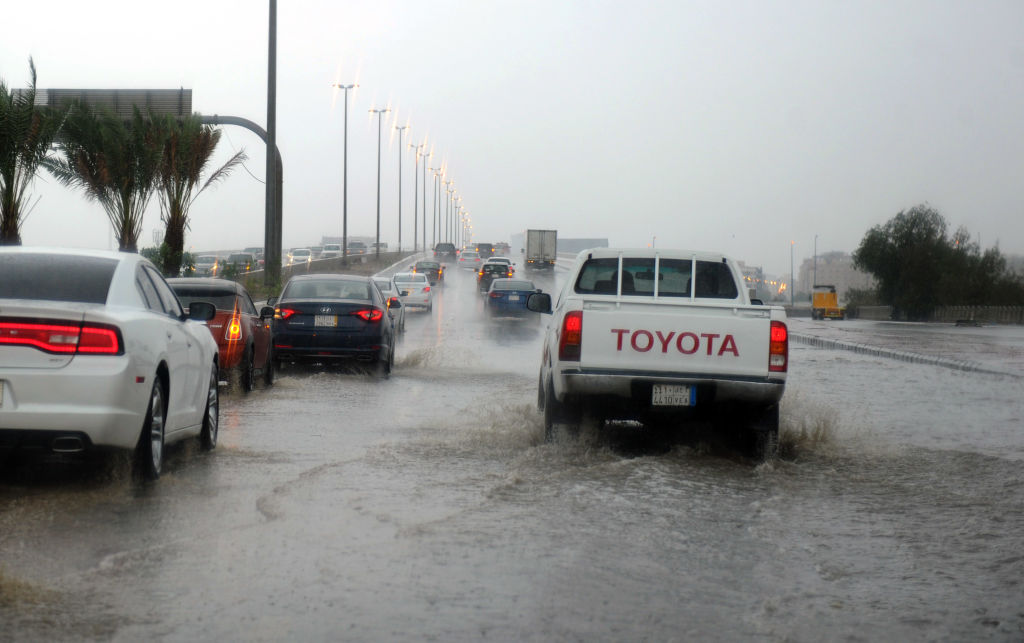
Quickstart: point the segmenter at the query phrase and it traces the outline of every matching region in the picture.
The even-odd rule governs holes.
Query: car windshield
[[[475,251],[464,251],[461,256],[462,258],[466,259],[470,259],[479,257],[479,254]]]
[[[29,299],[102,304],[106,302],[112,278],[118,263],[117,259],[98,257],[88,257],[57,254],[11,253],[0,255],[0,298]]]
[[[425,275],[421,274],[407,273],[399,273],[394,276],[395,283],[426,283],[427,279]]]
[[[371,297],[369,283],[365,281],[360,281],[336,279],[305,279],[290,282],[282,295],[282,299],[349,299],[370,301]]]
[[[232,290],[221,288],[183,285],[171,283],[171,286],[184,308],[188,308],[194,301],[203,301],[213,303],[218,310],[227,311],[234,311],[237,306],[237,294]]]
[[[417,270],[437,270],[440,268],[440,264],[436,262],[417,262],[416,267]]]

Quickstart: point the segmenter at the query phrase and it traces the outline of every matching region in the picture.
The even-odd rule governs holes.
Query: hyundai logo
[[[323,313],[329,313],[331,312],[331,308],[328,306],[323,306],[325,307],[321,307],[320,312]]]

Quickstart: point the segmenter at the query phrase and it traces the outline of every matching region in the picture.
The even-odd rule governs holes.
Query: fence
[[[937,307],[926,321],[954,323],[958,321],[972,321],[988,323],[1019,324],[1024,324],[1024,306],[975,306],[962,305],[958,306],[943,306]],[[861,306],[850,312],[852,317],[873,320],[890,320],[892,310],[890,306]]]

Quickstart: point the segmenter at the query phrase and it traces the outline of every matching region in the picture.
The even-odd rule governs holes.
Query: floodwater
[[[188,446],[172,450],[167,472],[156,485],[136,485],[111,463],[9,467],[0,477],[0,640],[524,640],[1021,640],[1024,636],[1024,378],[1021,328],[971,328],[790,320],[793,333],[885,347],[878,355],[792,342],[780,457],[757,467],[716,436],[693,431],[670,443],[649,440],[637,426],[587,427],[580,438],[545,444],[535,397],[541,334],[548,317],[494,322],[484,321],[471,274],[451,270],[431,313],[410,311],[395,371],[388,381],[316,369],[287,371],[272,388],[223,396],[220,446],[210,455]],[[988,365],[971,371],[912,360],[918,354]],[[552,291],[557,274],[537,276],[538,286]]]

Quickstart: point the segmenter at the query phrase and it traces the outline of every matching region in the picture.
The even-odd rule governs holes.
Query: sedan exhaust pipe
[[[85,450],[85,444],[81,438],[73,436],[62,436],[54,439],[51,444],[51,449],[56,453],[78,453]]]

